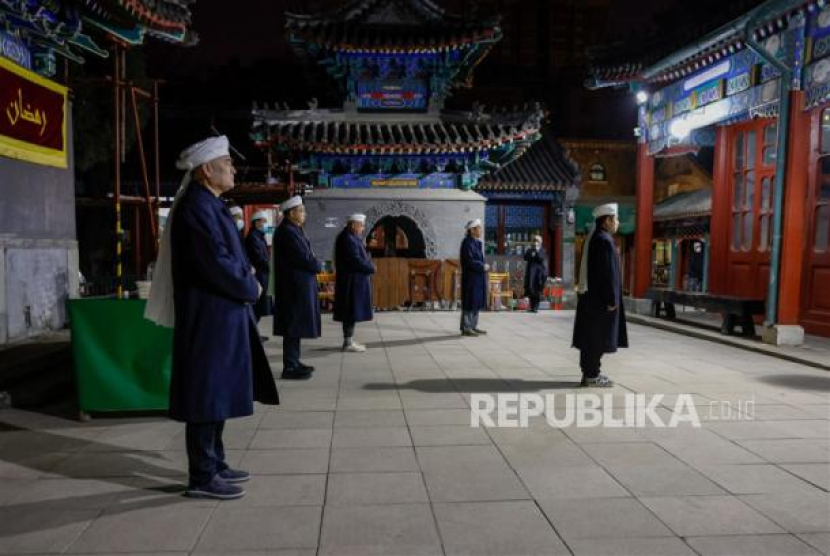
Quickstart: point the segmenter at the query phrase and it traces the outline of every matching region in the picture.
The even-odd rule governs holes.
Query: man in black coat
[[[246,492],[237,484],[249,480],[248,472],[229,468],[226,462],[222,437],[226,419],[253,415],[253,400],[276,405],[279,399],[267,358],[257,333],[251,307],[261,293],[261,289],[245,256],[238,232],[230,213],[219,196],[234,187],[234,170],[226,137],[216,137],[193,145],[182,153],[177,165],[187,173],[170,213],[161,246],[145,316],[159,325],[174,327],[169,411],[171,418],[186,423],[186,443],[189,473],[188,496],[221,499],[239,498]]]
[[[482,243],[480,239],[482,235],[482,222],[478,218],[466,223],[466,235],[462,243],[460,251],[460,264],[462,272],[462,303],[461,332],[463,336],[474,337],[488,333],[478,327],[479,311],[486,307],[487,273],[490,267],[485,262]]]
[[[618,229],[618,207],[616,202],[596,207],[593,212],[595,219],[595,228],[585,241],[580,268],[578,290],[578,299],[572,346],[580,349],[580,365],[583,376],[581,386],[611,387],[613,383],[607,376],[600,374],[600,363],[603,353],[615,353],[619,347],[628,347],[627,329],[622,296],[622,284],[619,259],[612,236]]]
[[[334,315],[334,321],[342,322],[344,339],[343,351],[352,352],[364,352],[367,347],[352,340],[356,322],[372,321],[373,317],[370,276],[376,272],[361,237],[365,229],[365,214],[355,214],[350,216],[346,226],[337,237],[335,247],[335,269],[336,273]]]
[[[267,214],[263,211],[256,211],[251,218],[251,227],[245,240],[245,248],[248,259],[254,268],[257,281],[263,289],[262,293],[254,306],[254,312],[257,322],[263,317],[271,314],[271,301],[267,291],[268,287],[270,270],[270,259],[264,229],[267,223]]]
[[[321,322],[316,275],[322,271],[321,263],[315,258],[310,242],[303,232],[306,214],[301,197],[295,195],[281,205],[284,217],[276,231],[272,242],[275,279],[274,335],[283,336],[283,379],[301,380],[309,378],[314,368],[300,362],[301,338],[313,339],[321,337]]]
[[[525,295],[529,298],[530,304],[530,311],[535,313],[538,312],[540,301],[548,276],[548,269],[547,254],[542,246],[542,237],[537,235],[534,238],[533,246],[525,252],[524,257],[526,264],[524,283]]]

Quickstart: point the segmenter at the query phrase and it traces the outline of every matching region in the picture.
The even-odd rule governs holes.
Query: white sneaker
[[[344,352],[361,353],[367,351],[365,346],[355,342],[349,343],[351,344],[344,345],[343,350]]]

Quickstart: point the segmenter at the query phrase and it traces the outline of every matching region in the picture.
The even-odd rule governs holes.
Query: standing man
[[[301,338],[317,338],[321,336],[321,322],[316,275],[322,270],[321,264],[315,257],[309,241],[302,230],[307,216],[300,196],[294,196],[281,205],[284,217],[274,234],[272,245],[274,261],[275,285],[275,304],[274,335],[283,336],[283,379],[301,380],[310,378],[314,368],[300,362]]]
[[[596,207],[593,212],[596,227],[585,240],[580,267],[578,286],[578,299],[573,338],[573,346],[580,350],[580,365],[583,377],[580,386],[612,387],[613,383],[607,376],[600,374],[600,361],[603,354],[616,352],[619,347],[628,347],[626,322],[622,296],[622,284],[619,261],[612,235],[618,230],[618,204],[611,203]]]
[[[486,274],[489,270],[489,265],[485,264],[481,239],[482,233],[482,222],[478,219],[469,221],[466,225],[466,236],[462,243],[460,251],[460,259],[462,274],[462,305],[461,332],[463,336],[476,336],[488,333],[478,327],[479,311],[486,306]]]
[[[337,236],[335,248],[335,268],[336,274],[334,316],[335,321],[342,322],[344,339],[343,351],[352,352],[364,352],[367,347],[352,340],[356,322],[372,321],[373,317],[370,276],[376,272],[361,237],[365,229],[366,216],[362,214],[354,214],[349,217],[346,227]]]
[[[235,170],[229,152],[228,140],[223,135],[200,142],[182,152],[176,166],[187,171],[167,221],[145,316],[158,324],[174,328],[169,416],[185,423],[189,473],[188,496],[226,499],[241,498],[246,492],[236,484],[249,480],[248,472],[231,469],[226,462],[222,436],[226,419],[253,415],[253,400],[276,405],[279,400],[269,365],[258,335],[251,308],[259,297],[261,289],[246,258],[231,214],[219,197],[234,187]]]
[[[271,303],[268,288],[270,269],[270,259],[264,229],[267,223],[267,214],[263,211],[256,211],[251,218],[251,227],[245,241],[245,248],[248,259],[254,268],[257,281],[262,288],[262,292],[257,302],[254,306],[254,313],[258,324],[262,316],[271,315]]]
[[[542,246],[542,237],[536,234],[531,248],[525,252],[524,257],[526,264],[524,283],[525,295],[530,299],[530,311],[534,313],[538,312],[540,301],[548,275],[548,271],[547,254]]]
[[[242,208],[235,205],[230,207],[229,211],[234,221],[237,230],[240,235],[240,238],[244,238],[244,212]]]

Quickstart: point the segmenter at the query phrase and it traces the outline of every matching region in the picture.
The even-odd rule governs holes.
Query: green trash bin
[[[79,407],[82,413],[116,411],[147,411],[168,409],[173,335],[172,329],[157,326],[143,317],[146,300],[96,299],[77,299],[68,301],[68,306]]]

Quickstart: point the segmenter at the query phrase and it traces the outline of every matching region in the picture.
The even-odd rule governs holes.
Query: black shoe
[[[301,362],[299,364],[299,368],[302,370],[306,371],[309,373],[313,373],[315,369],[313,366],[306,365]]]
[[[600,375],[592,378],[583,377],[583,378],[580,384],[581,387],[595,387],[606,388],[614,386],[614,382],[610,380],[606,375]]]
[[[228,500],[242,498],[245,494],[245,489],[227,482],[217,476],[212,479],[208,484],[201,486],[189,486],[184,496],[195,498],[204,498],[222,500]]]
[[[488,331],[477,328],[476,328],[472,331],[479,335],[486,335]]]
[[[471,329],[464,329],[466,330],[462,330],[461,335],[467,337],[478,337],[479,335],[478,333]]]
[[[270,338],[266,336],[260,336],[260,338],[262,342],[266,342],[270,340]]]
[[[305,380],[311,378],[311,372],[306,370],[302,368],[285,368],[282,373],[281,378],[285,380]]]
[[[250,479],[250,473],[246,471],[242,470],[237,470],[229,468],[220,471],[217,475],[227,483],[233,484],[245,482]]]

